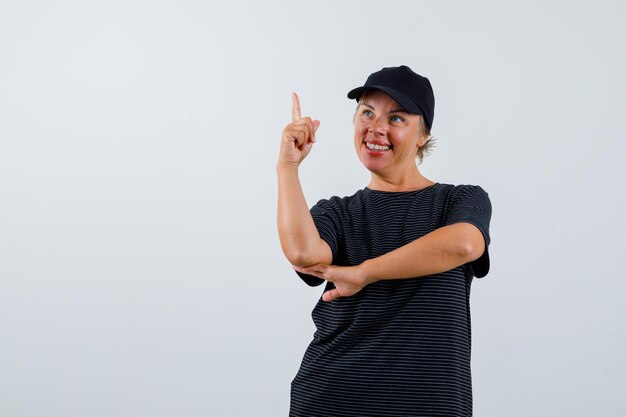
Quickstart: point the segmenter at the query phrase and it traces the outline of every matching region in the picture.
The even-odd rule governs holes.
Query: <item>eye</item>
[[[402,116],[396,115],[392,116],[391,116],[390,120],[393,122],[400,123],[404,122],[405,120]]]
[[[371,116],[373,114],[371,110],[366,109],[362,111],[362,115],[366,116],[367,117]]]

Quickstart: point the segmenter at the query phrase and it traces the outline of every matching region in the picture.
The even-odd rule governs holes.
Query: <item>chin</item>
[[[363,165],[363,166],[371,172],[378,172],[385,168],[385,164],[378,163],[377,161],[370,161],[364,162],[362,159],[361,161]]]

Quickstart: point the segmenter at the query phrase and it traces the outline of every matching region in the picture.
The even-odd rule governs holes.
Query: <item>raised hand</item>
[[[280,152],[278,165],[298,167],[310,151],[315,140],[315,134],[320,124],[319,120],[314,120],[309,117],[302,117],[299,98],[295,92],[292,95],[292,122],[285,127],[282,134]]]

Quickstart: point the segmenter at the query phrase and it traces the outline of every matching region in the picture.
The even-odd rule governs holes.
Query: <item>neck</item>
[[[422,175],[416,168],[415,172],[411,176],[404,175],[388,176],[384,176],[376,173],[372,173],[371,180],[368,188],[373,190],[397,192],[418,190],[429,186],[435,183]]]

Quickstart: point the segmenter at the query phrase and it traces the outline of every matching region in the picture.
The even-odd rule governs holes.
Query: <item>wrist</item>
[[[372,274],[372,260],[370,259],[371,260],[367,260],[360,264],[361,273],[362,275],[362,279],[364,283],[364,285],[369,285],[379,280]]]
[[[276,166],[276,170],[279,175],[284,173],[289,175],[293,175],[295,172],[296,176],[298,172],[299,166],[286,163],[284,163],[279,162]]]

